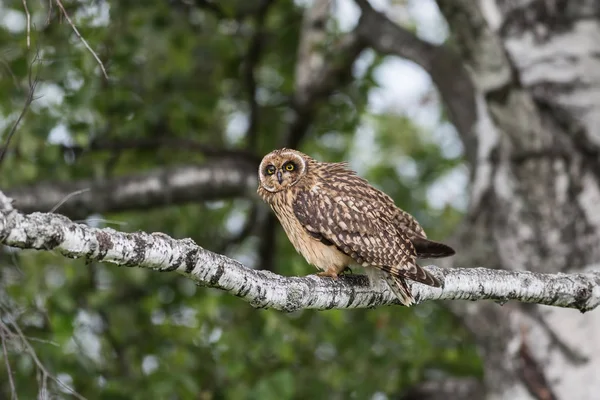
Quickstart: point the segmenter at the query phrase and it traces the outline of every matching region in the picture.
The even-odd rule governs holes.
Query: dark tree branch
[[[251,38],[244,61],[243,70],[243,75],[248,97],[249,111],[250,116],[246,136],[249,149],[256,149],[258,139],[259,117],[260,111],[258,101],[256,96],[257,86],[255,70],[260,60],[263,48],[265,36],[264,25],[266,16],[270,6],[273,4],[273,0],[262,0],[261,5],[256,14],[255,19],[255,31]]]
[[[269,271],[275,272],[275,261],[277,241],[278,236],[276,234],[279,224],[279,222],[272,212],[270,212],[262,219],[261,230],[262,228],[261,236],[261,240],[258,251],[258,255],[260,262],[260,268]]]
[[[17,119],[8,132],[5,136],[6,138],[4,146],[0,148],[0,164],[1,164],[8,150],[12,138],[16,132],[18,126],[25,115],[30,106],[34,99],[35,90],[38,83],[38,79],[37,74],[33,78],[33,68],[35,64],[39,61],[39,52],[36,52],[35,56],[29,67],[28,84],[28,91],[27,96],[21,111]]]
[[[111,152],[128,150],[139,151],[156,151],[160,149],[174,149],[180,151],[188,151],[200,153],[207,157],[219,158],[226,157],[246,159],[257,164],[260,162],[260,157],[249,151],[220,148],[191,139],[171,137],[170,135],[162,135],[148,138],[112,139],[94,139],[87,146],[69,145],[61,145],[64,153],[70,153],[74,156],[78,157],[88,152],[106,151]]]
[[[527,343],[527,336],[523,329],[521,333],[521,344],[519,348],[519,360],[518,371],[521,376],[521,378],[531,395],[540,400],[556,400],[557,398],[550,385],[539,362],[534,357]]]
[[[384,54],[395,55],[415,62],[428,72],[439,91],[450,119],[463,139],[469,161],[474,162],[476,154],[476,142],[474,138],[474,125],[477,119],[475,97],[475,88],[461,58],[446,47],[432,44],[421,39],[406,29],[392,22],[383,14],[373,9],[367,0],[355,0],[361,9],[362,13],[357,29],[357,35],[375,50]]]
[[[198,8],[204,9],[214,14],[217,18],[221,19],[226,18],[227,14],[223,10],[217,2],[209,0],[180,0],[186,4],[191,4],[195,3]]]
[[[159,136],[144,138],[130,138],[118,139],[120,138],[108,139],[102,138],[93,140],[87,145],[59,145],[62,150],[63,155],[67,155],[71,157],[78,158],[83,156],[88,153],[103,152],[119,153],[123,151],[135,151],[142,152],[149,151],[154,152],[164,149],[198,153],[203,155],[208,158],[240,158],[259,165],[261,158],[251,151],[240,149],[229,149],[217,147],[191,139],[174,137],[165,134]],[[0,147],[0,152],[5,148]]]
[[[246,196],[255,191],[257,183],[256,171],[257,165],[242,159],[224,159],[200,165],[191,165],[160,169],[141,174],[105,180],[84,180],[65,183],[61,182],[53,182],[39,183],[33,186],[12,189],[6,192],[15,200],[15,207],[24,212],[50,211],[73,193],[79,193],[72,196],[58,208],[61,213],[75,219],[82,219],[93,213],[117,212],[129,210],[144,209],[173,204],[180,204],[196,201],[203,201]]]
[[[485,391],[482,383],[474,378],[444,378],[446,379],[433,380],[424,382],[417,385],[407,391],[400,396],[400,400],[446,400],[450,399],[455,400],[479,400],[485,398]]]

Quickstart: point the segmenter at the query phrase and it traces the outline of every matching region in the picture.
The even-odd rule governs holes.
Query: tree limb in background
[[[196,6],[202,9],[205,9],[209,11],[214,13],[218,18],[225,18],[226,14],[218,3],[219,2],[215,2],[208,0],[196,0],[195,3]],[[192,4],[192,2],[183,2],[188,4]]]
[[[356,32],[370,47],[383,54],[394,55],[410,60],[416,63],[429,73],[441,96],[450,119],[463,139],[466,146],[467,157],[472,163],[475,159],[476,151],[473,129],[477,119],[475,97],[475,88],[461,58],[445,46],[432,44],[419,38],[413,33],[389,20],[385,15],[373,9],[368,0],[355,0],[362,13]]]
[[[90,52],[98,64],[101,69],[103,75],[106,80],[109,80],[107,72],[103,63],[99,57],[80,33],[74,24],[66,10],[60,0],[54,0],[59,8],[61,9],[62,13],[66,19],[76,35],[83,44],[86,49]]]
[[[241,197],[255,192],[257,185],[256,165],[246,160],[232,158],[217,160],[200,165],[188,165],[154,170],[146,173],[103,180],[84,180],[69,182],[56,182],[38,183],[33,186],[12,189],[6,192],[15,200],[15,206],[24,212],[47,211],[55,208],[59,203],[63,202],[58,210],[63,214],[75,219],[82,219],[93,213],[114,212],[139,209],[144,209],[173,204],[181,204],[189,202]],[[72,195],[78,191],[79,195]]]
[[[393,294],[383,286],[371,288],[365,275],[351,275],[335,280],[310,275],[303,277],[285,277],[268,272],[250,269],[234,260],[202,248],[189,239],[175,240],[162,233],[123,233],[109,228],[98,229],[74,223],[62,215],[47,213],[22,214],[13,208],[11,200],[0,193],[0,244],[25,249],[52,250],[70,258],[84,257],[88,260],[108,262],[124,266],[146,268],[164,272],[175,271],[204,286],[221,289],[241,298],[258,308],[271,308],[289,312],[303,309],[368,308],[399,303]],[[476,268],[462,268],[446,269],[430,266],[426,268],[444,282],[444,289],[415,284],[411,286],[418,303],[428,300],[480,300],[491,299],[501,302],[511,300],[579,309],[583,312],[596,308],[600,302],[600,272],[573,274],[549,274]]]
[[[24,10],[26,17],[26,25],[27,39],[26,37],[27,43],[27,48],[29,49],[31,45],[31,15],[27,4],[27,0],[22,0],[22,2]]]
[[[295,75],[295,89],[292,100],[292,118],[281,146],[297,148],[306,134],[313,120],[318,101],[327,97],[336,89],[341,87],[352,79],[352,67],[355,61],[366,46],[354,31],[344,35],[332,45],[326,46],[326,25],[331,15],[332,0],[315,1],[305,12],[300,39]]]
[[[140,151],[156,151],[160,149],[174,149],[181,151],[200,153],[206,157],[215,158],[229,157],[230,158],[241,158],[254,163],[258,166],[261,159],[252,152],[239,149],[229,149],[217,147],[193,139],[173,137],[170,132],[166,131],[160,135],[146,138],[129,138],[121,139],[117,138],[111,139],[99,138],[92,140],[89,144],[84,146],[76,145],[61,145],[64,154],[70,154],[77,157],[89,152],[108,151],[121,151],[125,150]]]
[[[33,68],[36,63],[39,62],[39,51],[37,51],[31,63],[29,68],[28,83],[28,93],[23,107],[17,119],[11,128],[6,136],[6,140],[4,146],[0,148],[0,165],[4,158],[4,157],[8,150],[11,140],[14,135],[16,131],[18,126],[25,115],[30,106],[34,99],[35,90],[37,86],[38,82],[38,76],[33,77]]]
[[[265,19],[270,6],[274,3],[273,0],[262,0],[259,8],[254,18],[255,25],[255,30],[250,40],[247,51],[244,57],[242,70],[248,98],[249,110],[249,120],[248,127],[246,131],[246,137],[249,149],[255,149],[258,141],[259,113],[259,106],[257,96],[257,86],[255,70],[260,61],[263,49],[263,44],[265,37],[265,28],[264,30]]]
[[[325,51],[324,44],[327,37],[326,25],[330,18],[333,0],[314,1],[311,6],[306,9],[302,23],[295,72],[295,84],[296,96],[301,102],[306,103],[306,100],[302,98],[308,96],[316,78],[316,74],[324,68],[325,64]]]
[[[478,400],[486,397],[483,385],[480,381],[474,378],[462,377],[449,377],[436,380],[426,381],[418,384],[402,394],[399,398],[401,400],[445,400],[449,399],[456,400]]]

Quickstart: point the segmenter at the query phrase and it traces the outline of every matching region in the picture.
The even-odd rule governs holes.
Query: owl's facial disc
[[[304,171],[304,161],[296,154],[286,152],[284,153],[266,157],[261,164],[259,173],[262,187],[268,191],[274,193],[281,191],[297,183]]]

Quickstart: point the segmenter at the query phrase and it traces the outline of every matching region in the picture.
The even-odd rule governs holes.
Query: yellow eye
[[[289,163],[285,165],[285,170],[289,171],[293,171],[295,169],[295,165],[293,163]]]
[[[268,165],[270,166],[267,166],[266,170],[266,174],[268,175],[272,175],[276,172],[276,168],[272,165]]]

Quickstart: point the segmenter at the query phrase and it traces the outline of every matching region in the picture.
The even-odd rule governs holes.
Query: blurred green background
[[[245,301],[214,289],[199,288],[181,276],[67,259],[51,252],[0,250],[0,291],[4,352],[0,352],[0,398],[11,398],[6,362],[10,363],[19,398],[36,398],[43,380],[26,344],[13,333],[17,325],[47,371],[89,399],[188,399],[395,398],[421,380],[443,376],[481,376],[481,364],[476,350],[463,326],[441,304],[430,302],[411,309],[388,307],[370,310],[303,311],[289,314],[252,308]],[[31,68],[39,80],[36,97],[11,142],[0,169],[0,188],[8,190],[45,181],[66,183],[81,179],[108,179],[176,165],[204,163],[217,156],[183,146],[160,146],[105,150],[93,143],[189,140],[204,146],[256,158],[286,143],[295,88],[294,79],[304,6],[290,0],[266,2],[220,1],[83,1],[63,3],[79,30],[105,64],[110,80],[103,79],[96,61],[75,34],[55,3],[28,1],[33,25],[29,50],[22,1],[0,1],[0,123],[2,146],[26,99],[31,64],[38,52],[39,60]],[[347,160],[365,177],[392,196],[398,205],[416,216],[433,239],[447,239],[461,219],[465,196],[441,203],[435,193],[445,193],[458,176],[466,174],[458,138],[452,132],[442,141],[439,133],[451,131],[436,100],[421,99],[429,109],[430,127],[414,121],[414,115],[396,105],[373,107],[373,96],[389,85],[377,75],[391,61],[367,50],[356,64],[351,81],[321,99],[297,148],[323,161]],[[250,196],[94,215],[93,224],[125,231],[160,231],[177,238],[190,237],[205,248],[231,256],[254,268],[267,268],[284,275],[304,275],[315,272],[294,249],[258,198]],[[333,46],[343,34],[341,23],[328,23],[326,46]],[[70,397],[50,379],[47,390],[54,396]],[[393,7],[409,7],[403,1]]]

